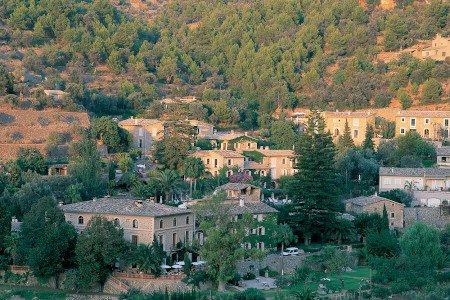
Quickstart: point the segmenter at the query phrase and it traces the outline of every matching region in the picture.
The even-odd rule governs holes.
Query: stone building
[[[147,119],[131,118],[119,122],[119,126],[129,132],[132,136],[133,140],[132,144],[134,148],[141,150],[144,155],[148,155],[152,149],[153,143],[163,138],[164,134],[164,125],[162,121],[154,119]]]
[[[175,251],[177,243],[181,241],[186,244],[192,242],[195,225],[195,217],[191,210],[159,204],[146,200],[140,200],[116,197],[108,198],[104,198],[70,204],[61,206],[65,216],[66,221],[74,225],[79,233],[83,232],[89,222],[90,219],[96,216],[101,216],[113,222],[118,227],[124,229],[124,239],[130,241],[135,244],[151,244],[155,236],[162,245],[165,252],[170,252]]]
[[[441,140],[449,137],[450,111],[412,111],[400,110],[397,114],[395,119],[396,129],[396,137],[404,135],[409,131],[413,131],[418,133],[424,138],[434,140]]]
[[[196,138],[201,139],[210,136],[214,135],[215,133],[214,125],[200,121],[196,120],[188,120],[187,122],[192,126],[193,126],[195,132]]]
[[[439,34],[437,34],[435,38],[435,39],[432,40],[431,47],[424,48],[422,51],[422,58],[430,58],[434,60],[443,61],[445,61],[447,57],[450,57],[450,38],[448,37],[443,37]]]
[[[350,130],[352,139],[356,145],[361,145],[365,139],[366,129],[368,125],[375,128],[375,113],[367,111],[367,112],[362,111],[354,112],[349,111],[345,112],[324,112],[323,114],[325,121],[325,130],[330,131],[332,135],[335,143],[339,138],[345,131],[345,125],[347,121]]]
[[[446,227],[450,222],[450,215],[448,206],[441,206],[437,207],[408,207],[404,209],[404,217],[405,229],[413,225],[417,222],[421,222],[430,225],[435,226],[442,229]]]
[[[379,172],[379,192],[396,189],[419,190],[427,190],[442,191],[450,189],[450,169],[438,168],[404,168],[384,167],[380,167]]]
[[[239,202],[241,199],[247,202],[258,202],[261,198],[261,189],[257,187],[250,184],[242,183],[227,183],[227,184],[220,186],[215,190],[220,191],[225,191],[227,196],[227,200]]]
[[[450,168],[450,146],[443,146],[436,149],[437,159],[437,164],[439,167],[446,168]]]
[[[412,207],[418,206],[427,207],[438,207],[441,205],[448,205],[450,202],[450,192],[446,191],[414,191],[413,194],[413,198],[414,198],[411,204]]]
[[[205,166],[206,171],[213,175],[218,175],[220,170],[227,167],[226,175],[227,177],[233,174],[233,168],[237,168],[242,171],[244,165],[244,161],[246,160],[245,156],[235,151],[223,150],[199,150],[194,152],[192,156],[200,158],[203,162]]]
[[[357,214],[361,214],[365,212],[370,213],[377,213],[382,215],[385,206],[387,211],[389,223],[390,228],[404,228],[403,217],[404,205],[386,198],[375,195],[370,196],[363,196],[355,198],[344,200],[346,212],[351,212]]]

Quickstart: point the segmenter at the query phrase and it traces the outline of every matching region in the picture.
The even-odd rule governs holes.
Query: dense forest
[[[377,59],[377,54],[383,51],[395,51],[415,44],[420,40],[430,40],[438,33],[448,35],[450,30],[448,19],[449,5],[446,1],[434,0],[427,4],[408,0],[396,1],[397,7],[392,10],[381,10],[378,0],[370,0],[362,6],[355,0],[288,0],[284,1],[268,0],[201,1],[193,0],[168,1],[152,20],[134,19],[124,13],[127,1],[114,5],[108,0],[83,1],[79,0],[0,0],[0,18],[4,24],[0,28],[0,39],[12,49],[10,58],[23,61],[21,69],[7,64],[0,69],[3,91],[36,99],[36,107],[55,106],[71,110],[86,109],[98,114],[115,114],[133,111],[140,112],[149,107],[158,112],[158,105],[154,100],[169,96],[196,94],[202,101],[202,105],[195,105],[187,110],[191,117],[213,121],[225,126],[239,126],[245,129],[261,128],[278,108],[313,107],[323,109],[352,109],[388,106],[393,98],[399,99],[404,108],[410,107],[414,99],[425,104],[449,100],[442,84],[450,75],[449,62],[437,62],[433,60],[420,60],[406,54],[388,64]],[[30,84],[17,83],[12,86],[11,76],[30,71],[45,77],[44,87],[64,89],[70,95],[60,102],[46,99],[41,90],[30,88]],[[105,67],[116,80],[111,84],[91,87],[87,74],[94,78],[100,68]],[[16,106],[18,101],[12,95],[3,100]]]

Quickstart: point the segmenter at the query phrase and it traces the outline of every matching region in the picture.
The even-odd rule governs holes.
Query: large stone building
[[[435,38],[432,41],[431,47],[424,48],[422,51],[422,58],[429,58],[440,61],[445,61],[447,57],[450,57],[450,38],[448,37],[443,37],[439,34],[437,34]]]
[[[177,243],[181,241],[186,244],[191,242],[194,234],[195,218],[191,210],[159,204],[146,200],[140,200],[125,198],[104,198],[70,204],[61,206],[67,221],[74,225],[78,232],[83,232],[92,217],[99,216],[104,217],[113,222],[117,227],[124,228],[124,239],[136,244],[151,244],[155,236],[162,245],[164,250],[168,252],[175,251]]]
[[[389,224],[390,228],[404,228],[403,216],[404,210],[404,205],[386,198],[381,197],[376,195],[370,196],[363,196],[355,198],[344,200],[346,212],[351,212],[357,214],[361,214],[365,212],[370,213],[375,213],[382,214],[385,206],[388,216]]]
[[[347,121],[350,130],[352,139],[356,145],[361,145],[365,139],[366,129],[368,125],[375,128],[375,113],[367,111],[367,112],[360,111],[356,112],[349,112],[324,112],[323,114],[325,121],[325,130],[330,131],[333,137],[334,141],[338,141],[339,137],[343,134],[345,130],[345,125]]]
[[[410,111],[402,110],[397,113],[395,121],[396,127],[396,137],[404,135],[409,131],[414,131],[421,135],[423,138],[435,140],[441,140],[449,137],[450,115],[450,111]]]
[[[278,180],[282,176],[292,175],[295,174],[295,154],[293,150],[274,150],[260,147],[262,148],[255,151],[260,158],[259,162],[250,160],[245,162],[244,167],[247,172],[255,174],[259,174],[262,176],[270,175],[273,180]],[[244,152],[243,154],[245,155],[248,153]],[[251,156],[256,157],[256,154]]]
[[[200,158],[203,162],[205,166],[206,171],[213,175],[218,175],[221,169],[227,168],[226,175],[229,176],[233,174],[233,170],[231,169],[237,168],[242,171],[244,165],[244,161],[246,160],[245,156],[235,151],[221,150],[199,150],[194,152],[193,156]]]
[[[164,135],[164,124],[162,121],[154,119],[147,119],[131,118],[119,122],[119,126],[127,131],[132,135],[133,139],[133,147],[137,149],[141,150],[144,155],[148,155],[152,147],[154,142],[161,139]]]
[[[224,191],[227,196],[227,200],[239,202],[241,200],[248,202],[259,202],[261,198],[261,189],[257,187],[250,184],[242,183],[227,183],[227,184],[220,186],[215,190],[220,191]]]
[[[438,168],[404,168],[384,167],[380,167],[379,172],[379,192],[395,189],[422,190],[427,190],[442,191],[450,189],[450,169]]]
[[[437,165],[440,167],[446,168],[450,168],[450,146],[443,146],[436,149],[437,161]]]

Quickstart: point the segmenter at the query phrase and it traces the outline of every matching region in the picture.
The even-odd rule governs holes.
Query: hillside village
[[[0,7],[0,299],[239,299],[448,299],[450,295],[450,71],[449,4],[445,1],[362,0],[296,1],[218,1],[52,0],[26,1],[10,0]]]

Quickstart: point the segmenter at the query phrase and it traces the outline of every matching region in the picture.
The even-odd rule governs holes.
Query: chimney
[[[64,201],[59,201],[58,204],[59,207],[62,207],[64,203],[62,202]]]
[[[95,202],[96,202],[97,198],[98,197],[94,197],[92,201]]]
[[[14,215],[12,218],[12,223],[17,223],[18,221],[18,220]]]
[[[135,204],[137,207],[142,207],[143,201],[141,200],[137,200],[136,199]]]
[[[239,202],[239,206],[242,207],[246,206],[245,205],[245,202],[243,198],[240,198]]]

